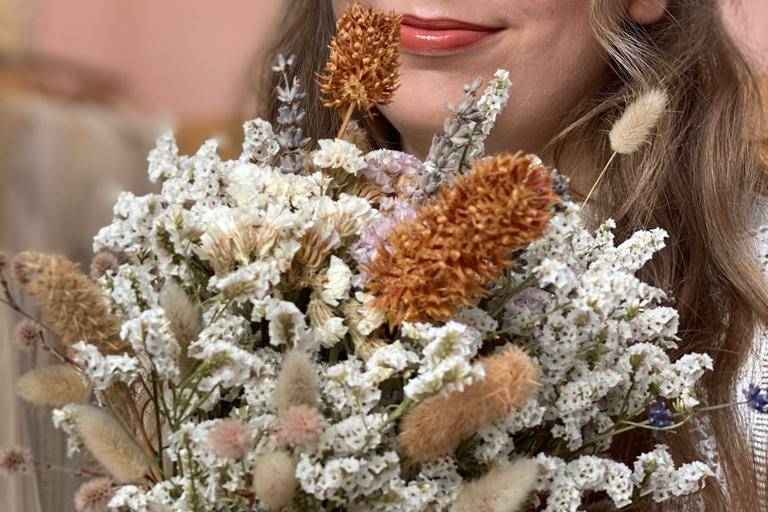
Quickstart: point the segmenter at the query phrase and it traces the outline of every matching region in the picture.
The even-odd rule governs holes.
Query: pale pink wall
[[[278,29],[277,16],[282,0],[35,0],[37,11],[32,27],[31,42],[38,50],[79,60],[114,72],[123,77],[133,99],[143,108],[154,113],[167,113],[185,119],[211,119],[230,115],[241,90],[244,74],[255,51]],[[751,50],[762,69],[768,71],[768,0],[723,0],[733,29]]]
[[[165,113],[186,119],[210,119],[228,115],[233,109],[243,83],[244,74],[257,48],[262,47],[275,29],[281,0],[36,0],[36,13],[31,29],[31,46],[46,53],[70,58],[108,70],[122,77],[131,96],[142,108],[155,113]]]
[[[768,0],[723,0],[729,23],[735,33],[750,53],[758,68],[764,72],[768,72]]]

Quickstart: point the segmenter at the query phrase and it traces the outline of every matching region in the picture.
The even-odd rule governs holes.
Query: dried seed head
[[[657,125],[668,104],[669,98],[666,91],[659,89],[652,89],[639,97],[630,105],[612,127],[609,136],[612,150],[620,154],[630,154],[636,152],[649,140],[651,133]]]
[[[103,352],[108,354],[125,352],[130,348],[119,336],[121,321],[109,311],[100,289],[86,276],[80,272],[76,264],[61,256],[49,256],[38,253],[26,252],[18,255],[14,261],[16,273],[26,292],[36,299],[44,320],[62,337],[62,343],[69,344],[83,340],[98,347]]]
[[[473,383],[460,392],[454,392],[447,396],[436,395],[420,402],[402,421],[399,439],[409,460],[416,463],[430,461],[453,452],[461,442],[469,438],[484,426],[500,421],[513,410],[521,408],[539,388],[539,368],[522,349],[512,346],[495,355],[480,359],[487,377]]]
[[[32,348],[40,341],[42,334],[41,328],[37,322],[29,319],[23,319],[16,324],[15,329],[15,334],[14,339],[22,350],[28,350]]]
[[[368,113],[375,105],[385,105],[390,103],[399,83],[399,54],[401,17],[392,13],[386,15],[373,9],[365,9],[356,1],[339,19],[336,26],[336,34],[330,45],[330,56],[325,68],[325,73],[319,78],[325,106],[337,108],[344,111],[352,105]]]
[[[366,269],[371,278],[367,285],[368,291],[378,296],[373,305],[386,312],[391,325],[405,321],[447,320],[462,305],[473,305],[476,298],[484,293],[486,284],[497,280],[514,262],[510,255],[542,235],[560,199],[552,189],[552,177],[544,167],[531,165],[531,161],[521,155],[503,154],[477,163],[469,175],[458,178],[453,186],[442,188],[435,200],[422,207],[414,219],[401,222],[380,246],[376,258]]]
[[[20,377],[17,384],[17,392],[25,401],[38,406],[51,406],[60,407],[68,404],[84,402],[89,396],[91,389],[89,382],[79,373],[68,365],[53,365],[32,370]]]
[[[111,272],[115,272],[118,270],[119,264],[117,256],[110,252],[102,252],[96,255],[95,255],[91,262],[90,271],[90,276],[93,280],[97,280]]]
[[[115,489],[112,481],[108,478],[98,478],[86,482],[81,485],[74,497],[75,510],[78,512],[108,512],[107,505],[114,495]]]
[[[4,476],[19,473],[27,473],[31,468],[32,462],[30,452],[25,448],[13,447],[0,450],[0,476]]]

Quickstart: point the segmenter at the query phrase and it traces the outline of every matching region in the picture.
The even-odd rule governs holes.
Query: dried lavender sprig
[[[279,166],[284,173],[300,173],[304,168],[304,160],[303,151],[311,140],[304,136],[302,127],[306,114],[302,101],[307,97],[297,76],[289,81],[289,74],[295,63],[295,54],[286,58],[280,53],[273,68],[274,72],[282,75],[283,81],[275,87],[277,100],[282,104],[278,109],[277,124],[278,131],[277,140],[280,146],[280,152],[278,156]]]
[[[435,135],[425,164],[426,172],[424,186],[425,196],[427,197],[433,194],[445,184],[450,182],[457,173],[461,165],[461,161],[471,140],[475,124],[481,120],[483,115],[476,106],[476,99],[477,93],[483,82],[482,78],[477,78],[473,84],[464,86],[465,98],[456,108],[449,103],[445,106],[454,114],[445,121],[443,133]]]
[[[465,156],[462,161],[459,169],[459,173],[467,173],[473,166],[476,159],[482,157],[485,153],[485,143],[493,128],[500,113],[505,107],[508,101],[511,84],[508,71],[499,69],[495,73],[477,103],[477,109],[483,115],[482,120],[476,123]]]

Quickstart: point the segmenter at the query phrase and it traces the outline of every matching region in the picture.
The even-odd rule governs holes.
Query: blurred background
[[[88,265],[91,235],[110,221],[112,204],[121,188],[141,193],[146,188],[145,160],[157,134],[170,127],[176,129],[182,151],[193,152],[206,137],[219,136],[232,152],[239,146],[239,124],[255,112],[251,74],[279,29],[281,11],[291,0],[228,0],[224,2],[193,0],[0,0],[0,250],[11,252],[29,248],[65,254]],[[0,446],[30,445],[40,461],[65,464],[63,437],[51,428],[50,411],[24,407],[13,395],[16,376],[46,356],[41,353],[20,354],[8,341],[14,321],[4,310],[0,315]],[[71,497],[81,481],[68,475],[51,471],[25,478],[0,479],[0,510],[32,512],[67,512],[73,510]],[[768,72],[768,0],[723,0],[729,24],[761,72]]]

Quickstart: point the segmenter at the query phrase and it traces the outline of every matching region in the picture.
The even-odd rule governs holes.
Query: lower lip
[[[401,41],[405,50],[409,53],[424,56],[444,56],[456,54],[476,46],[499,32],[498,30],[492,30],[484,31],[480,30],[448,29],[432,30],[410,26],[404,24],[401,29]]]

